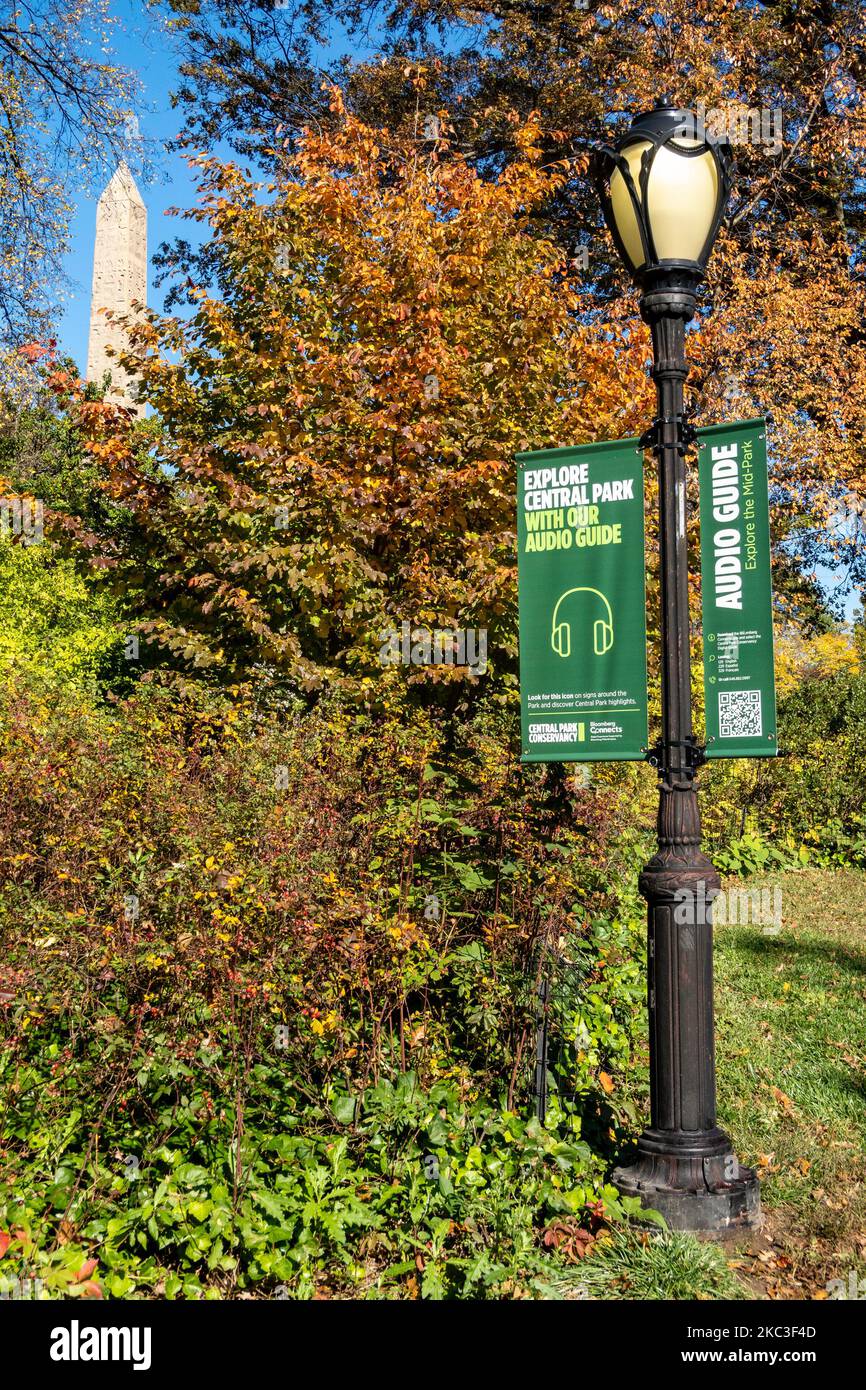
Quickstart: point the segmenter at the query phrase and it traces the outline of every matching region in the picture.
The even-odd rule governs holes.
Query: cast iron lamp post
[[[695,772],[703,757],[692,732],[686,525],[686,448],[690,437],[684,424],[685,326],[694,317],[697,292],[730,192],[731,162],[728,145],[708,139],[693,115],[663,101],[651,112],[638,116],[616,146],[595,152],[593,175],[615,246],[641,290],[640,312],[651,328],[659,416],[648,435],[659,465],[662,683],[662,738],[652,758],[659,771],[658,849],[639,879],[648,904],[648,991],[651,1097],[651,1122],[639,1139],[636,1162],[613,1175],[619,1190],[662,1212],[674,1229],[721,1233],[760,1222],[759,1187],[753,1171],[739,1166],[727,1136],[716,1124],[711,916],[705,905],[720,887],[718,874],[702,850]]]

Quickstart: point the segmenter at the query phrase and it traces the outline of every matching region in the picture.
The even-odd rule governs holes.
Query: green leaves
[[[338,1123],[347,1125],[352,1123],[355,1117],[357,1101],[353,1096],[341,1096],[331,1100],[331,1110]]]
[[[451,859],[450,866],[462,888],[469,892],[475,892],[491,888],[494,879],[486,877],[478,871],[476,867],[467,863]]]
[[[174,1171],[174,1179],[183,1187],[201,1187],[207,1184],[210,1176],[208,1170],[200,1166],[188,1163],[181,1163]]]
[[[114,1298],[156,1293],[167,1298],[212,1296],[214,1276],[229,1276],[234,1288],[272,1292],[276,1283],[302,1297],[322,1278],[341,1291],[435,1299],[500,1293],[508,1282],[527,1288],[552,1265],[538,1238],[546,1218],[562,1209],[579,1215],[606,1192],[599,1164],[584,1144],[564,1143],[538,1125],[480,1102],[467,1106],[446,1082],[425,1091],[412,1073],[383,1081],[357,1097],[341,1096],[330,1103],[349,1120],[349,1102],[358,1119],[354,1134],[321,1132],[319,1111],[293,1116],[298,1133],[257,1131],[244,1148],[245,1181],[236,1201],[221,1177],[230,1143],[227,1131],[211,1148],[207,1163],[174,1162],[166,1149],[143,1165],[138,1180],[126,1194],[104,1195],[102,1203],[124,1205],[88,1228],[92,1251],[105,1273],[103,1291]],[[73,1258],[83,1267],[85,1257],[79,1249]]]

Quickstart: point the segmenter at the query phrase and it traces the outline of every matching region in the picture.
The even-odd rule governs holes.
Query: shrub
[[[0,669],[43,684],[46,689],[54,687],[81,688],[93,683],[114,651],[123,645],[111,599],[79,574],[72,559],[58,557],[48,542],[26,546],[0,535]]]
[[[415,1214],[387,1258],[403,1266],[422,1210],[430,1217],[424,1238],[441,1246],[438,1274],[415,1268],[419,1290],[453,1293],[536,1276],[523,1256],[556,1206],[560,1169],[569,1213],[587,1223],[620,1210],[580,1132],[584,1117],[617,1116],[617,1085],[642,1013],[640,908],[621,882],[635,849],[615,787],[584,793],[502,757],[505,732],[482,718],[467,733],[472,756],[455,764],[434,721],[408,727],[329,704],[279,720],[197,689],[180,695],[144,681],[129,698],[98,705],[26,690],[5,700],[2,784],[4,1082],[11,1100],[6,1182],[16,1179],[26,1210],[8,1207],[7,1225],[29,1231],[41,1259],[57,1240],[83,1253],[54,1270],[67,1281],[97,1254],[114,1273],[109,1292],[159,1284],[178,1292],[272,1278],[303,1292],[319,1277],[344,1285],[348,1264],[364,1264],[360,1242],[393,1229],[392,1205]],[[555,1101],[551,1129],[526,1130],[538,1014],[537,981],[547,971],[557,982],[550,1020]],[[539,1158],[524,1201],[509,1215],[514,1176],[502,1156],[510,1146]],[[383,1116],[410,1072],[416,1128],[393,1129]],[[460,1182],[431,1201],[419,1163],[423,1151]],[[296,1211],[310,1209],[320,1180],[329,1194],[301,1233]],[[363,1168],[376,1200],[350,1198]],[[393,1172],[406,1190],[395,1198],[382,1176]]]

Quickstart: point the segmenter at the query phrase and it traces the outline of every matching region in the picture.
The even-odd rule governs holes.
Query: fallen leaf
[[[793,1113],[794,1105],[790,1097],[776,1086],[770,1088],[774,1098],[787,1114]]]

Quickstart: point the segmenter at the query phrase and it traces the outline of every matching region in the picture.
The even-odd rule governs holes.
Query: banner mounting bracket
[[[687,776],[693,777],[697,771],[707,760],[706,745],[698,742],[696,736],[692,735],[684,740],[660,740],[650,748],[644,749],[644,760],[658,770],[660,776],[665,778],[671,769],[666,765],[668,761],[666,755],[671,748],[676,747],[685,749],[685,765],[683,769]]]

